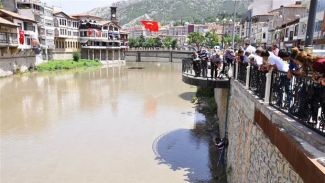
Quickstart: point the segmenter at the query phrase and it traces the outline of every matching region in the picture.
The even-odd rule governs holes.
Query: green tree
[[[143,47],[150,48],[150,47],[154,47],[155,42],[154,38],[150,38],[152,37],[145,39],[145,42],[143,43]]]
[[[206,33],[205,36],[205,43],[208,47],[213,48],[214,46],[219,45],[220,41],[218,34],[217,35],[214,31],[210,31]]]
[[[171,46],[174,50],[177,46],[177,39],[173,39],[171,43]]]
[[[205,40],[205,36],[202,34],[197,32],[193,32],[189,34],[188,37],[188,43],[191,44],[195,44],[195,45],[199,51],[200,48],[203,44]]]
[[[137,44],[137,40],[133,38],[129,38],[128,41],[129,47],[133,48],[134,46],[135,48]]]
[[[159,37],[155,37],[157,38],[154,38],[154,47],[162,47],[162,42],[160,38]]]
[[[163,44],[165,48],[171,48],[173,39],[171,38],[173,37],[167,37],[163,40]]]
[[[141,36],[136,38],[135,48],[136,47],[144,47],[144,44],[146,40],[145,39],[143,35],[141,35]]]

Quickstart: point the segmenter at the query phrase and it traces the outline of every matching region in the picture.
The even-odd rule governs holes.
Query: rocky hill
[[[198,23],[214,21],[217,16],[231,16],[233,13],[235,5],[235,0],[133,0],[125,1],[119,1],[119,2],[115,4],[118,8],[118,16],[119,20],[122,25],[136,18],[147,14],[154,19],[162,23],[168,23],[172,21],[177,22],[185,21]],[[88,13],[92,14],[106,18],[110,18],[110,7],[101,7],[90,10]],[[248,5],[253,1],[251,0],[240,0],[242,1],[237,1],[237,5],[239,14],[243,14],[247,9]]]

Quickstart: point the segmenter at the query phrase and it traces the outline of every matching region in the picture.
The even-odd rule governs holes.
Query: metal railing
[[[311,77],[294,77],[288,80],[287,73],[281,72],[273,72],[272,77],[270,97],[270,105],[276,108],[286,114],[295,119],[299,122],[312,129],[325,137],[325,86],[321,86],[320,84],[315,82]]]
[[[199,60],[193,61],[193,59],[191,58],[184,58],[186,59],[182,59],[182,73],[188,76],[202,78],[209,80],[228,79],[228,77],[232,77],[234,72],[233,69],[234,67],[231,65],[226,65],[224,69],[223,70],[221,66],[218,70],[216,64],[210,62]]]
[[[237,80],[244,84],[246,83],[247,71],[247,64],[241,63],[239,63],[237,64],[238,68]]]
[[[249,88],[251,91],[261,99],[264,99],[265,95],[265,90],[266,78],[266,74],[267,72],[259,70],[258,66],[252,65],[254,66],[250,66],[250,73]]]
[[[244,88],[251,90],[254,94],[264,101],[265,104],[268,104],[299,122],[309,128],[323,136],[325,136],[325,87],[316,82],[310,77],[299,77],[295,76],[289,79],[286,72],[274,71],[265,72],[261,71],[255,66],[251,66],[245,67],[245,65],[237,62],[238,68],[236,79],[246,87]]]

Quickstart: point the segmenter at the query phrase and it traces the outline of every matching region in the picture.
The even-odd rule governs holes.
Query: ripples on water
[[[65,72],[37,73],[28,74],[0,79],[0,137],[1,183],[28,182],[79,182],[115,182],[206,182],[211,179],[209,148],[210,143],[207,137],[197,135],[191,130],[196,124],[204,122],[204,116],[195,113],[194,105],[189,102],[197,89],[181,82],[181,64],[161,63],[131,63],[121,67],[114,67],[95,70],[78,70]]]

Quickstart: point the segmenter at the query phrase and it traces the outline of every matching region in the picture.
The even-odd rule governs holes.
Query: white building
[[[17,4],[18,12],[21,16],[34,20],[37,22],[38,32],[38,37],[41,47],[43,51],[42,53],[44,61],[45,60],[52,59],[53,57],[54,43],[54,35],[53,14],[53,8],[48,6],[44,3],[38,0],[17,0]]]
[[[21,31],[22,34],[24,34],[24,40],[23,44],[20,43],[18,47],[20,49],[31,49],[36,46],[36,45],[38,42],[38,37],[37,22],[33,20],[26,17],[24,17],[16,13],[2,9],[0,9],[0,17],[1,17],[17,25],[17,33],[19,33]]]

